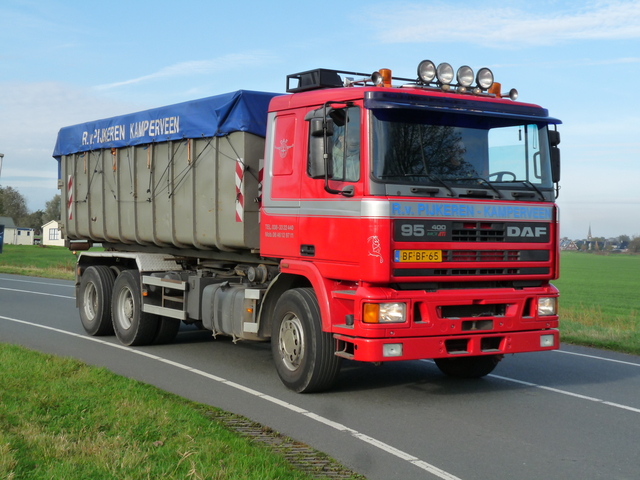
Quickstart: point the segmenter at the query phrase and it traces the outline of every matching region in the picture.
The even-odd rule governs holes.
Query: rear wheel
[[[490,374],[495,368],[502,357],[501,355],[488,355],[484,356],[454,357],[434,359],[436,364],[442,373],[453,377],[462,378],[479,378]]]
[[[142,312],[142,302],[140,282],[140,274],[135,270],[124,270],[118,276],[113,287],[112,306],[112,314],[113,326],[117,337],[122,344],[132,346],[150,344],[154,339],[158,330],[158,316]]]
[[[88,267],[84,272],[81,278],[79,290],[79,311],[82,324],[85,330],[89,335],[98,336],[113,335],[114,332],[111,317],[111,297],[115,279],[115,274],[109,267],[99,265]]]
[[[276,305],[272,329],[271,346],[274,360],[279,377],[288,388],[300,393],[316,392],[331,388],[339,372],[341,359],[335,355],[334,342],[331,333],[322,332],[319,305],[315,294],[311,288],[299,288],[285,292]]]

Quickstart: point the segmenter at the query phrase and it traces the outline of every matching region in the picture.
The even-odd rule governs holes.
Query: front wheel
[[[454,357],[434,359],[437,366],[443,373],[449,376],[460,378],[481,378],[491,373],[495,368],[502,357],[501,355],[488,355],[484,356]]]
[[[311,288],[300,288],[286,291],[276,304],[272,328],[271,347],[276,369],[281,380],[288,388],[299,393],[317,392],[330,388],[336,379],[340,369],[341,358],[335,355],[334,341],[331,334],[322,331],[320,313],[317,297]]]
[[[112,314],[113,326],[117,337],[122,344],[130,346],[150,344],[154,339],[158,330],[158,317],[142,311],[142,302],[140,280],[140,274],[135,270],[124,270],[117,277],[113,288],[112,305]]]

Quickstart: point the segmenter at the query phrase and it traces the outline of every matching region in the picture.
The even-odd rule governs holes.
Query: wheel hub
[[[300,365],[304,357],[304,333],[300,319],[295,315],[290,313],[286,315],[282,322],[280,329],[279,342],[279,347],[282,359],[285,366],[292,371],[296,370]]]
[[[128,289],[124,289],[120,294],[118,301],[118,310],[116,314],[117,321],[124,330],[128,330],[131,326],[133,322],[134,312],[134,300],[132,294]]]
[[[96,288],[93,283],[89,283],[85,290],[84,301],[83,303],[86,316],[89,321],[95,320],[97,309],[98,311],[98,296]]]

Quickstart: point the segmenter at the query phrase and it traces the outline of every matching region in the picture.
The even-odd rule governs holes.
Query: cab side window
[[[350,182],[357,182],[360,178],[360,111],[358,107],[351,107],[342,109],[334,110],[330,115],[334,122],[332,157],[330,176],[331,180]]]

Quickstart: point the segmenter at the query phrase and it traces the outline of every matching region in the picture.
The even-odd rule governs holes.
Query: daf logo
[[[547,235],[547,227],[526,227],[509,226],[507,229],[507,237],[542,237]]]

